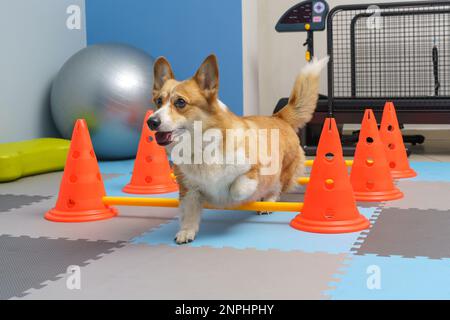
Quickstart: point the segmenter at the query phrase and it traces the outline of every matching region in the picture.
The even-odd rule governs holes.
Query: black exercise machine
[[[337,6],[328,13],[328,6],[324,0],[302,2],[288,10],[277,24],[276,30],[280,32],[307,32],[307,60],[314,52],[313,32],[324,30],[326,24],[317,29],[311,28],[314,24],[314,6],[323,6],[325,10],[320,20],[326,20],[327,38],[327,49],[330,60],[328,67],[328,96],[320,96],[316,113],[312,121],[302,133],[302,142],[307,153],[314,156],[323,120],[331,113],[341,125],[345,123],[360,123],[364,109],[371,107],[379,118],[385,101],[393,101],[397,109],[399,121],[403,123],[420,124],[435,124],[450,123],[450,1],[426,1]],[[343,136],[344,155],[352,155],[358,136],[358,131],[350,136]],[[424,142],[424,136],[403,136],[406,143],[419,144]],[[276,112],[286,105],[287,97],[280,100],[275,109]]]

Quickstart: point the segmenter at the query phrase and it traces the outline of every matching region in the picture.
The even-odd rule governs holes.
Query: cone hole
[[[326,154],[325,155],[325,159],[329,162],[333,161],[334,159],[334,154],[330,152]]]
[[[93,158],[95,158],[95,153],[93,149],[91,149],[90,152],[90,156]]]
[[[372,190],[374,188],[375,184],[375,182],[370,180],[366,182],[366,187],[368,190]]]
[[[69,179],[71,183],[76,183],[78,179],[76,175],[74,174],[70,176]]]
[[[80,152],[78,151],[74,151],[72,154],[72,158],[76,159],[80,157]]]
[[[152,136],[148,136],[147,141],[149,143],[153,142],[154,138]]]
[[[392,169],[394,169],[396,167],[396,163],[392,161],[392,162],[389,163],[389,167]]]
[[[369,145],[373,143],[374,141],[375,140],[371,137],[367,137],[366,140],[367,144],[369,144]]]
[[[328,190],[332,190],[334,187],[334,180],[332,179],[326,179],[325,182],[325,188]]]
[[[74,200],[72,199],[68,199],[67,202],[67,207],[69,208],[73,208],[75,205],[76,204]]]
[[[368,167],[372,167],[374,164],[374,159],[372,158],[367,158],[365,162]]]
[[[101,181],[102,179],[101,173],[99,172],[98,171],[97,176],[98,181]]]
[[[149,163],[153,161],[153,157],[152,156],[147,156],[145,159],[147,160],[145,161]]]
[[[392,125],[388,125],[387,128],[387,130],[391,132],[394,131],[394,127]]]
[[[148,184],[152,182],[152,177],[150,176],[146,176],[145,178],[145,182],[148,183]]]
[[[388,145],[388,147],[390,150],[394,150],[395,148],[395,144],[391,143]]]

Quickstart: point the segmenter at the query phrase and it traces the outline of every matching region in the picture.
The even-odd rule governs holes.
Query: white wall
[[[258,21],[258,4],[260,0],[242,0],[242,16],[243,48],[243,115],[253,115],[258,114],[260,102],[259,101],[259,62],[258,30],[259,26]]]
[[[49,107],[49,92],[52,79],[66,60],[74,53],[86,45],[86,37],[84,23],[84,0],[2,0],[0,7],[0,37],[2,44],[0,55],[0,143],[28,139],[45,136],[53,136],[57,134],[51,119]],[[81,9],[82,19],[82,30],[69,30],[66,26],[66,20],[68,16],[66,12],[67,7],[72,4],[79,5]]]
[[[259,105],[258,112],[261,114],[271,114],[279,98],[288,96],[296,76],[300,69],[305,63],[305,47],[302,46],[306,39],[306,33],[277,33],[274,28],[278,20],[284,12],[294,5],[300,2],[300,0],[258,0],[257,11],[258,9],[257,21],[258,27],[257,39],[258,37],[258,49],[259,53],[257,58],[258,68]],[[326,56],[326,31],[315,33],[315,56],[320,57]],[[330,9],[339,5],[350,4],[393,2],[384,0],[342,0],[332,1],[328,1]],[[326,71],[322,73],[321,86],[321,93],[327,94],[327,88],[326,84],[327,78]],[[245,2],[254,0],[242,0]]]

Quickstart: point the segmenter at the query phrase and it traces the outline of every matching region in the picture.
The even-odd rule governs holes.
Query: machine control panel
[[[310,1],[304,1],[290,8],[279,20],[275,28],[279,32],[293,32],[316,31],[324,31],[326,24],[326,19],[329,9],[327,2],[322,0],[314,0]]]

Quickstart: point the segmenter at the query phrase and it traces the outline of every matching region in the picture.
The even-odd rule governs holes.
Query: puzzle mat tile
[[[450,193],[450,182],[434,181],[421,181],[399,180],[397,183],[398,188],[404,193],[404,198],[399,200],[386,202],[385,207],[406,209],[413,208],[426,210],[427,209],[432,209],[450,211],[450,201],[449,197]]]
[[[11,182],[4,183],[0,183],[0,194],[30,195],[35,196],[53,196],[59,193],[58,192],[62,176],[62,172],[54,172],[45,174],[27,177]]]
[[[116,161],[100,161],[99,164],[100,170],[102,174],[115,174],[119,173],[124,174],[132,174],[134,163],[134,159],[130,160]]]
[[[0,183],[0,194],[28,195],[39,196],[52,196],[58,194],[60,184],[63,172],[55,172],[27,177],[15,181],[4,183]],[[102,174],[103,179],[106,184],[109,180],[126,175],[130,175],[132,171],[134,160],[129,160],[127,161],[101,162],[99,164]]]
[[[55,205],[56,197],[53,197],[34,204],[11,210],[4,213],[0,213],[0,234],[10,234],[16,236],[25,235],[35,237],[45,236],[48,237],[63,237],[73,239],[106,240],[116,241],[121,240],[128,240],[169,221],[177,215],[179,209],[167,208],[125,207],[119,207],[119,216],[111,219],[99,221],[83,223],[60,223],[48,221],[44,219],[44,214]]]
[[[144,195],[130,194],[122,192],[123,187],[129,183],[131,179],[131,175],[127,174],[125,175],[121,175],[111,179],[104,181],[105,188],[107,196],[112,196],[135,197],[148,197],[169,198],[178,198],[178,192],[150,195]]]
[[[75,241],[64,239],[32,238],[23,236],[21,237],[16,237],[5,235],[0,235],[0,299],[8,299],[13,297],[22,296],[25,290],[32,288],[39,288],[43,286],[43,282],[51,280],[55,280],[58,275],[65,274],[68,267],[72,265],[84,266],[87,260],[99,258],[101,254],[105,254],[110,253],[112,249],[122,246],[125,243],[117,242],[94,241],[78,240]]]
[[[360,247],[354,249],[356,255],[372,254],[376,254],[384,256],[397,255],[407,257],[415,257],[422,256],[434,259],[445,258],[450,258],[450,211],[445,211],[429,210],[409,209],[383,208],[375,223],[366,237],[359,239],[361,243]]]
[[[6,212],[7,212],[12,209],[16,209],[19,208],[39,202],[43,200],[51,198],[52,197],[36,196],[21,195],[5,194],[0,194],[0,214]]]
[[[450,299],[450,259],[437,260],[433,260],[426,258],[404,258],[396,256],[384,257],[380,257],[373,255],[367,255],[365,256],[355,256],[349,261],[347,261],[348,265],[342,269],[342,273],[335,276],[336,280],[329,284],[335,288],[325,292],[330,295],[331,299],[359,299],[363,300],[380,299]],[[374,289],[366,284],[373,284],[374,277],[379,276],[380,289]]]
[[[15,181],[4,183],[0,183],[0,194],[5,194],[24,195],[22,194],[37,196],[50,196],[57,195],[59,190],[60,185],[63,172],[54,172],[50,173],[27,177]],[[105,182],[111,179],[113,179],[121,176],[125,174],[118,172],[120,173],[102,173],[102,177]]]
[[[195,241],[187,245],[194,247],[212,247],[216,248],[229,247],[238,249],[255,248],[261,250],[276,249],[284,251],[300,250],[306,252],[325,252],[334,254],[350,252],[351,247],[360,236],[360,232],[341,234],[333,234],[327,235],[302,232],[289,226],[290,221],[295,217],[296,213],[292,212],[278,212],[271,215],[260,216],[250,212],[234,211],[204,210],[200,231]],[[176,246],[173,239],[178,229],[178,221],[172,221],[133,239],[133,243],[144,243],[150,245],[158,245],[163,244]],[[374,214],[377,208],[360,208],[360,212],[369,218]]]
[[[91,263],[81,269],[81,290],[67,290],[65,278],[50,283],[40,290],[30,290],[25,299],[179,299],[320,299],[329,298],[321,293],[328,289],[328,283],[332,280],[332,276],[343,265],[346,255],[336,255],[321,253],[313,253],[246,250],[204,248],[157,246],[136,245],[129,244]]]
[[[418,174],[415,178],[409,179],[412,181],[450,181],[450,162],[422,162],[411,161],[410,165]]]

